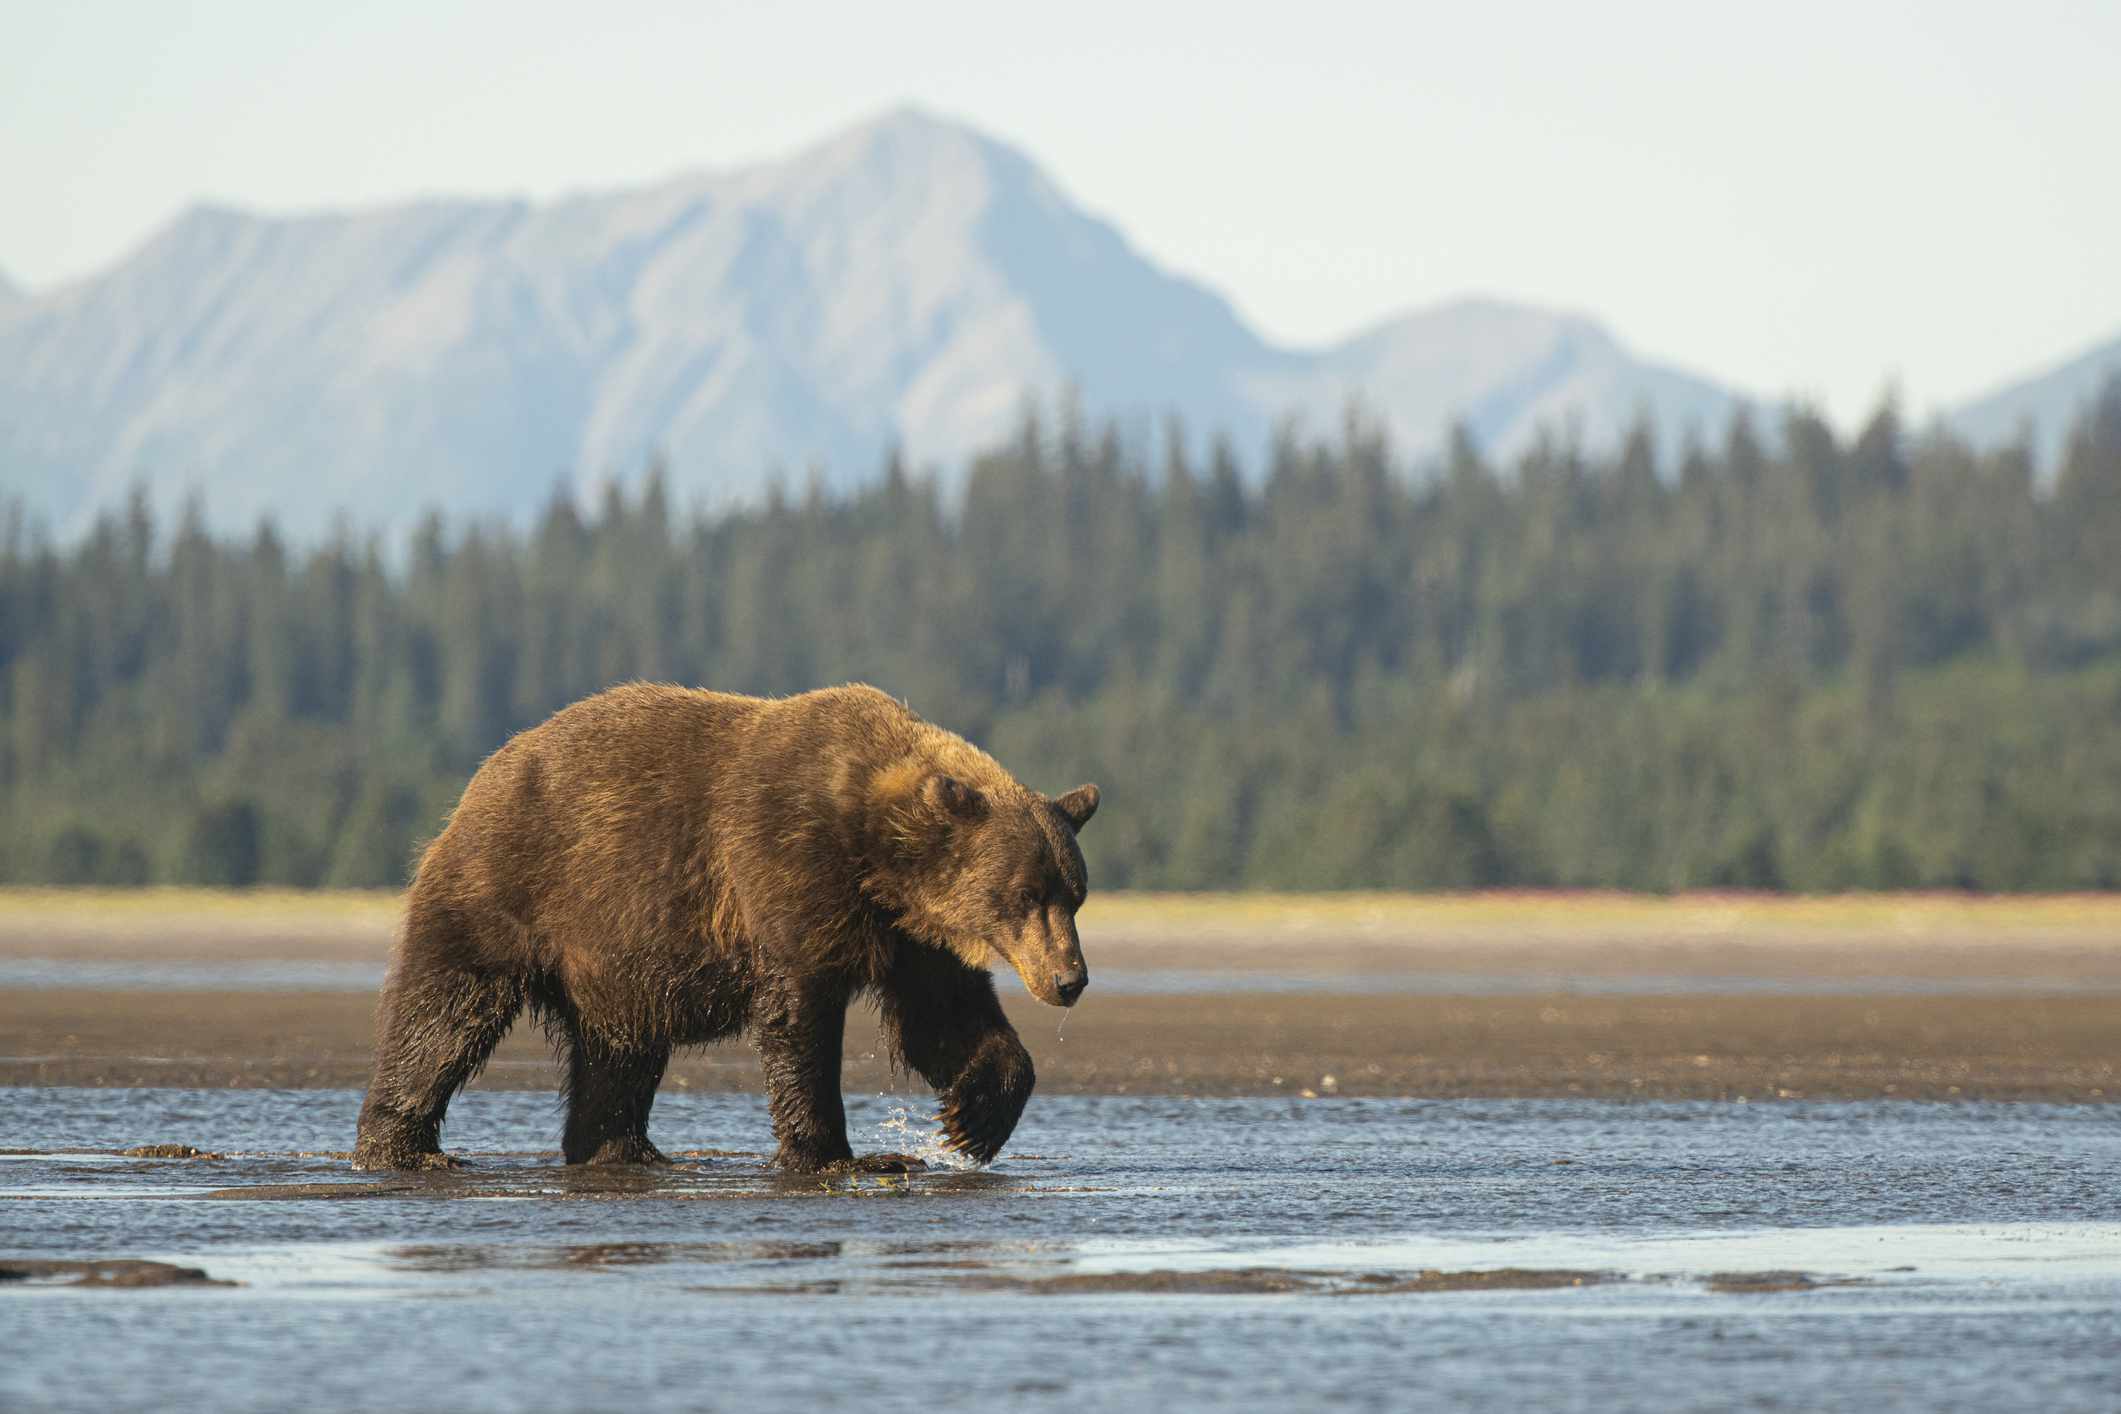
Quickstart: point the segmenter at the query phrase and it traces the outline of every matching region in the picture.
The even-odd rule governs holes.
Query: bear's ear
[[[960,820],[973,820],[982,817],[986,810],[986,799],[978,789],[947,774],[937,773],[928,777],[922,784],[922,796],[938,810]]]
[[[1056,799],[1053,803],[1070,823],[1072,828],[1079,832],[1095,813],[1099,805],[1100,793],[1095,784],[1084,784]]]

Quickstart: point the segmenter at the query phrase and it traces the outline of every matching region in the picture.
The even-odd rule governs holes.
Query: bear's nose
[[[1053,980],[1063,1005],[1072,1006],[1085,989],[1088,983],[1087,970],[1083,968],[1077,968],[1066,972],[1056,973]]]

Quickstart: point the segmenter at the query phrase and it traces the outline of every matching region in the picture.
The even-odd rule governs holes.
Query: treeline
[[[977,463],[956,502],[898,469],[853,497],[797,496],[721,517],[676,514],[658,480],[587,515],[559,496],[527,534],[429,521],[398,554],[352,535],[294,554],[267,525],[246,541],[214,540],[193,516],[166,532],[139,501],[61,548],[12,515],[0,548],[0,878],[21,882],[397,883],[479,760],[513,731],[606,684],[643,677],[770,694],[867,679],[987,745],[1031,783],[1051,790],[1096,778],[1108,804],[1084,840],[1100,885],[1147,887],[1496,886],[2055,889],[2121,886],[2121,383],[2080,420],[2055,485],[2038,488],[2026,455],[1908,433],[1888,406],[1850,443],[1801,410],[1764,429],[1745,418],[1661,468],[1646,430],[1604,460],[1555,439],[1499,469],[1458,438],[1436,476],[1411,483],[1358,420],[1324,442],[1285,434],[1250,480],[1227,450],[1195,465],[1178,437],[1149,457],[1074,420],[1038,425]]]

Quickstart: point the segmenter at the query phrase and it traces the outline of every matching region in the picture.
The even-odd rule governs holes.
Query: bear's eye
[[[1019,910],[1026,913],[1037,911],[1042,902],[1042,892],[1034,886],[1026,886],[1019,891],[1017,901]]]

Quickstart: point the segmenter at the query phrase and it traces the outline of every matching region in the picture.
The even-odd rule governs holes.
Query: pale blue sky
[[[200,197],[269,210],[365,204],[431,192],[552,194],[770,158],[896,103],[912,100],[1015,141],[1161,263],[1215,285],[1271,338],[1322,343],[1403,308],[1471,292],[1570,306],[1602,316],[1634,347],[1766,395],[1808,395],[1852,423],[1894,378],[1917,414],[2065,356],[2121,327],[2121,4],[1423,5],[890,4],[785,6],[633,3],[121,3],[0,0],[0,268],[35,288],[99,269]]]

